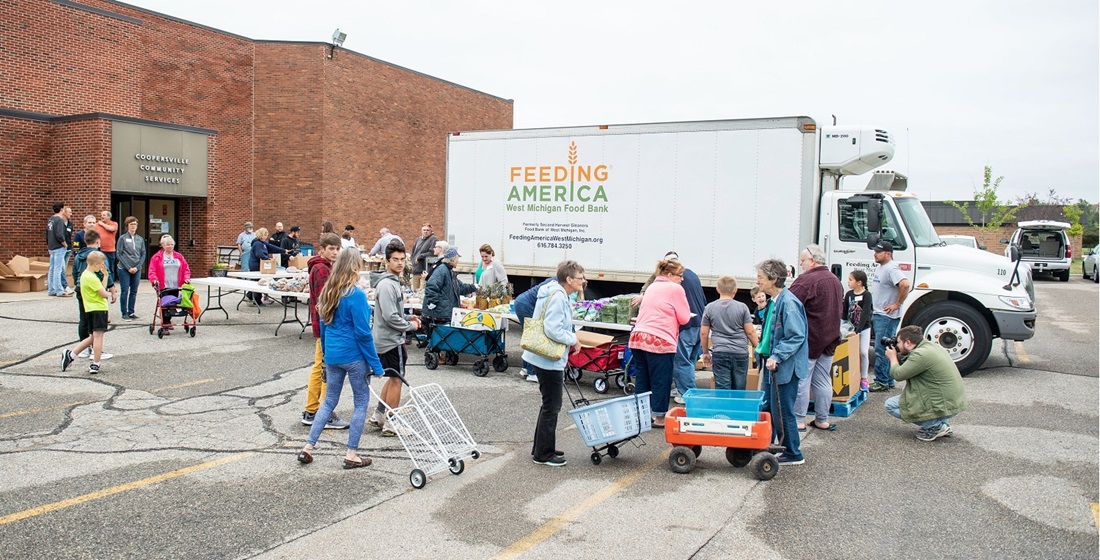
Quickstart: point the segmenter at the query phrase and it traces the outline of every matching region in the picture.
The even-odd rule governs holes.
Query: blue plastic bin
[[[300,244],[299,248],[300,252],[300,255],[310,257],[314,256],[314,246],[311,244]]]
[[[757,421],[759,417],[759,413],[763,405],[764,391],[725,390],[719,389],[690,389],[682,396],[685,402],[687,418],[716,418],[732,420]]]

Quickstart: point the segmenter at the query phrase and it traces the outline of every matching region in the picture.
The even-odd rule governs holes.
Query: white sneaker
[[[676,395],[673,399],[675,403],[683,405],[685,403],[684,399],[680,396]]]
[[[70,287],[66,287],[63,293],[69,295],[74,294],[74,290]]]
[[[101,352],[100,360],[105,360],[109,359],[113,357],[113,354],[112,354],[105,352]]]
[[[76,357],[86,359],[91,357],[92,352],[90,347],[89,347],[77,354]]]
[[[538,379],[537,375],[533,374],[528,374],[526,377],[526,381],[531,382],[538,383]]]

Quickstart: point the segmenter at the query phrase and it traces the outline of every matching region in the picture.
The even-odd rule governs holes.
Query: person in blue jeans
[[[885,353],[886,347],[882,343],[882,338],[894,336],[900,323],[900,308],[910,290],[910,282],[893,258],[893,247],[889,241],[880,241],[874,248],[874,258],[878,265],[871,286],[873,309],[872,325],[875,339],[875,380],[869,387],[869,391],[874,392],[886,391],[895,388],[895,381],[890,374],[890,363]]]
[[[794,406],[798,391],[799,380],[808,376],[808,351],[807,321],[803,304],[783,287],[788,274],[786,265],[781,261],[769,258],[756,266],[757,285],[773,299],[762,329],[761,341],[757,347],[757,363],[765,365],[762,369],[766,401],[772,418],[773,430],[784,450],[778,457],[779,465],[799,465],[806,462],[801,451]]]
[[[673,381],[680,396],[676,397],[676,402],[683,404],[682,395],[691,389],[696,387],[695,378],[696,364],[702,353],[701,333],[702,317],[706,305],[706,301],[699,276],[690,269],[685,267],[681,284],[687,298],[691,315],[690,320],[685,324],[680,326],[676,353],[673,366]],[[665,260],[679,261],[678,253],[671,251],[664,256]]]
[[[700,335],[703,351],[704,366],[712,368],[715,389],[742,390],[746,389],[750,345],[755,347],[759,342],[757,334],[752,325],[751,313],[745,304],[734,299],[737,291],[737,283],[734,277],[725,275],[718,278],[716,285],[720,298],[706,305],[703,313]]]
[[[350,424],[347,448],[343,462],[344,470],[370,466],[372,459],[360,456],[357,451],[366,420],[371,388],[367,376],[368,371],[379,377],[383,375],[384,369],[375,348],[371,327],[372,312],[365,292],[356,286],[363,263],[357,249],[345,248],[340,251],[328,280],[319,298],[317,309],[320,320],[320,333],[326,371],[326,391],[325,400],[316,414],[316,418],[328,418],[338,405],[345,378],[352,387],[354,407]],[[296,457],[299,462],[306,464],[313,462],[312,452],[325,426],[324,422],[314,421],[306,444]]]
[[[67,223],[72,211],[64,202],[58,202],[53,204],[54,215],[49,218],[47,226],[46,237],[50,260],[47,281],[49,296],[68,297],[72,294],[66,289],[65,274],[68,257],[70,240],[66,228]]]
[[[128,320],[138,319],[135,313],[136,296],[140,282],[141,271],[146,259],[147,250],[144,238],[136,234],[138,226],[136,217],[131,216],[124,219],[125,232],[118,239],[116,243],[116,251],[117,265],[116,276],[121,289],[119,300],[122,318]]]

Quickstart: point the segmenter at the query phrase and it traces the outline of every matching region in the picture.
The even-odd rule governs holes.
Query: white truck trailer
[[[852,269],[874,274],[873,245],[881,238],[894,243],[894,256],[914,287],[902,308],[903,324],[918,324],[931,339],[949,351],[965,375],[982,365],[991,351],[993,337],[1023,341],[1033,336],[1036,316],[1030,270],[1023,266],[1014,278],[1015,263],[1004,257],[941,243],[918,198],[906,192],[907,178],[891,172],[876,172],[865,189],[844,191],[842,177],[869,172],[893,159],[894,143],[887,131],[863,127],[819,128],[809,116],[780,118],[467,132],[453,132],[448,141],[445,224],[446,239],[463,254],[462,270],[476,268],[481,244],[491,244],[518,290],[554,274],[559,261],[573,258],[585,267],[587,279],[640,284],[648,279],[661,255],[677,250],[683,263],[697,273],[705,286],[713,286],[719,275],[734,275],[743,290],[755,284],[754,264],[771,257],[795,265],[800,251],[811,242],[824,248],[830,269],[844,282]]]

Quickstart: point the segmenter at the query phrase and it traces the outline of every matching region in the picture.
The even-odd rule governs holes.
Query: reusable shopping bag
[[[521,340],[521,348],[548,359],[559,360],[565,354],[566,348],[565,344],[555,341],[547,337],[544,330],[544,322],[546,307],[550,304],[550,300],[557,292],[549,296],[538,319],[530,318],[525,318],[523,332]]]
[[[180,301],[178,305],[180,308],[187,309],[192,309],[192,296],[194,293],[194,287],[189,283],[180,286]]]

